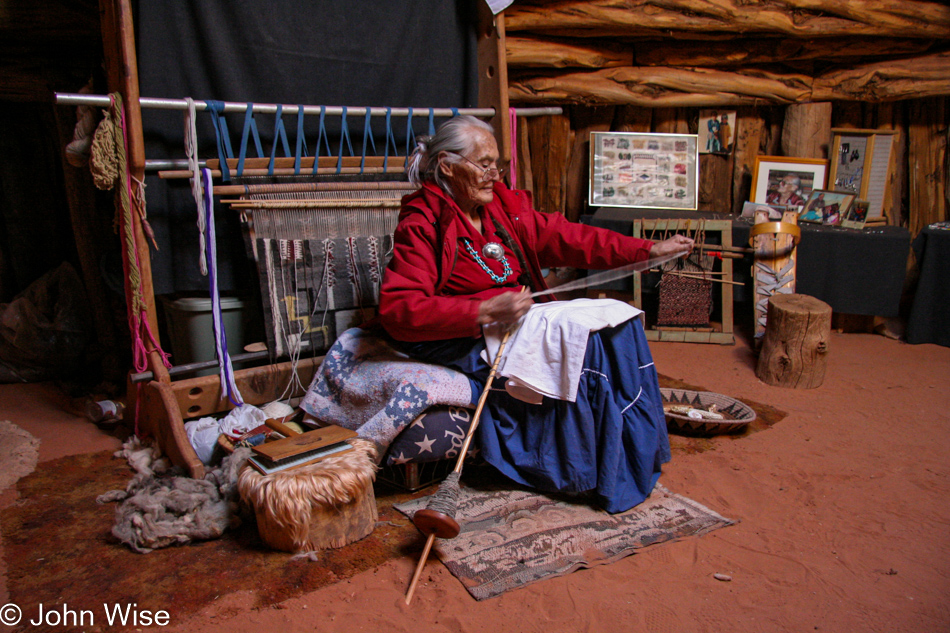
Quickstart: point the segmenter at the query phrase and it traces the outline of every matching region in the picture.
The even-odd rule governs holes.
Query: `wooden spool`
[[[756,369],[756,376],[765,383],[775,386],[804,389],[820,387],[824,379],[831,328],[832,309],[829,305],[811,296],[799,294],[776,294],[769,299],[767,324],[763,342]]]
[[[378,515],[373,486],[376,471],[375,452],[372,442],[360,439],[349,440],[354,448],[311,465],[264,476],[251,467],[245,467],[239,475],[238,488],[242,499],[254,509],[259,534],[263,542],[272,549],[290,552],[305,552],[331,548],[339,548],[363,538],[374,530]]]

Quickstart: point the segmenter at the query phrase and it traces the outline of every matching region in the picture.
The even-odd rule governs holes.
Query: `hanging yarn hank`
[[[101,190],[109,190],[113,188],[119,177],[118,170],[118,160],[115,136],[116,132],[116,124],[111,109],[103,111],[103,118],[94,133],[90,149],[91,153],[90,168],[95,186]]]
[[[133,344],[133,363],[137,371],[145,371],[147,367],[147,352],[143,339],[143,334],[159,353],[166,367],[170,366],[168,355],[161,350],[151,330],[147,316],[147,309],[142,290],[141,261],[136,246],[133,218],[133,201],[139,205],[143,204],[142,198],[132,194],[132,180],[126,156],[127,133],[121,96],[116,92],[110,95],[111,105],[111,120],[115,126],[113,137],[122,140],[114,144],[119,185],[117,200],[117,224],[123,233],[126,250],[123,258],[126,276],[129,280],[130,295],[127,300]],[[143,216],[140,208],[138,215]]]
[[[190,98],[186,98],[187,106],[184,131],[185,149],[189,170],[192,174],[190,179],[192,194],[196,204],[197,214],[197,226],[199,234],[199,269],[202,276],[207,276],[208,272],[206,260],[206,235],[205,216],[203,210],[203,190],[198,158],[196,123],[196,107],[194,101]]]
[[[208,236],[207,263],[208,264],[210,293],[212,302],[213,329],[216,353],[219,363],[219,373],[221,388],[226,391],[228,397],[234,406],[240,406],[245,404],[235,381],[232,364],[228,353],[226,335],[221,315],[221,309],[217,275],[215,227],[213,211],[213,185],[210,169],[203,168],[202,175],[204,193],[203,200],[203,205]]]
[[[128,141],[121,95],[113,92],[110,96],[110,108],[96,133],[99,142],[94,139],[94,156],[90,167],[102,174],[111,171],[115,174],[111,185],[102,187],[106,189],[117,187],[115,227],[122,234],[124,275],[127,280],[126,302],[127,314],[132,342],[132,364],[137,373],[147,370],[149,353],[145,343],[146,338],[166,368],[171,366],[168,356],[161,348],[151,330],[142,288],[141,261],[134,232],[133,212],[137,214],[144,229],[149,232],[145,218],[144,195],[134,195],[132,189],[133,178],[128,164],[126,149]],[[142,400],[136,397],[135,432],[139,436],[138,421],[138,408]]]

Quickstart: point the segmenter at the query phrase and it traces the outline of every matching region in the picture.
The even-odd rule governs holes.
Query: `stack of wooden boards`
[[[327,457],[347,451],[354,447],[347,441],[357,437],[357,432],[334,425],[323,427],[302,433],[297,433],[277,420],[268,420],[267,425],[284,435],[283,439],[268,442],[252,447],[254,454],[247,462],[260,473],[266,475],[315,463]]]

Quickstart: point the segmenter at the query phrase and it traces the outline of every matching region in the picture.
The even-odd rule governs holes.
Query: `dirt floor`
[[[774,406],[789,414],[774,427],[739,439],[717,438],[703,451],[676,454],[660,480],[667,487],[739,522],[703,536],[652,547],[614,563],[537,583],[479,603],[434,557],[427,566],[411,606],[403,598],[417,559],[407,557],[271,608],[254,610],[250,594],[224,595],[201,614],[184,621],[168,606],[172,622],[161,630],[195,633],[278,631],[286,632],[425,631],[619,631],[739,633],[825,631],[909,633],[950,632],[950,348],[928,345],[911,346],[879,335],[833,333],[825,383],[809,391],[766,386],[754,376],[754,357],[744,341],[732,346],[667,343],[650,344],[660,373],[713,391]],[[40,438],[39,462],[68,454],[119,447],[119,440],[69,410],[73,404],[51,385],[0,385],[0,420],[8,420]],[[0,505],[16,502],[16,491],[0,492]],[[6,604],[6,577],[1,578],[0,604]]]

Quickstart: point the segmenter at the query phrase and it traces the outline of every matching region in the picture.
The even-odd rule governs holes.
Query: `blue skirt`
[[[640,321],[634,318],[616,327],[603,329],[590,335],[575,403],[545,397],[540,405],[526,403],[507,394],[500,379],[493,386],[480,420],[476,436],[484,459],[513,481],[547,492],[593,493],[601,506],[610,513],[623,512],[641,503],[651,492],[671,454],[657,376]],[[411,357],[459,369],[473,381],[473,394],[481,393],[491,367],[479,356],[484,347],[483,339],[457,339],[404,346]]]

